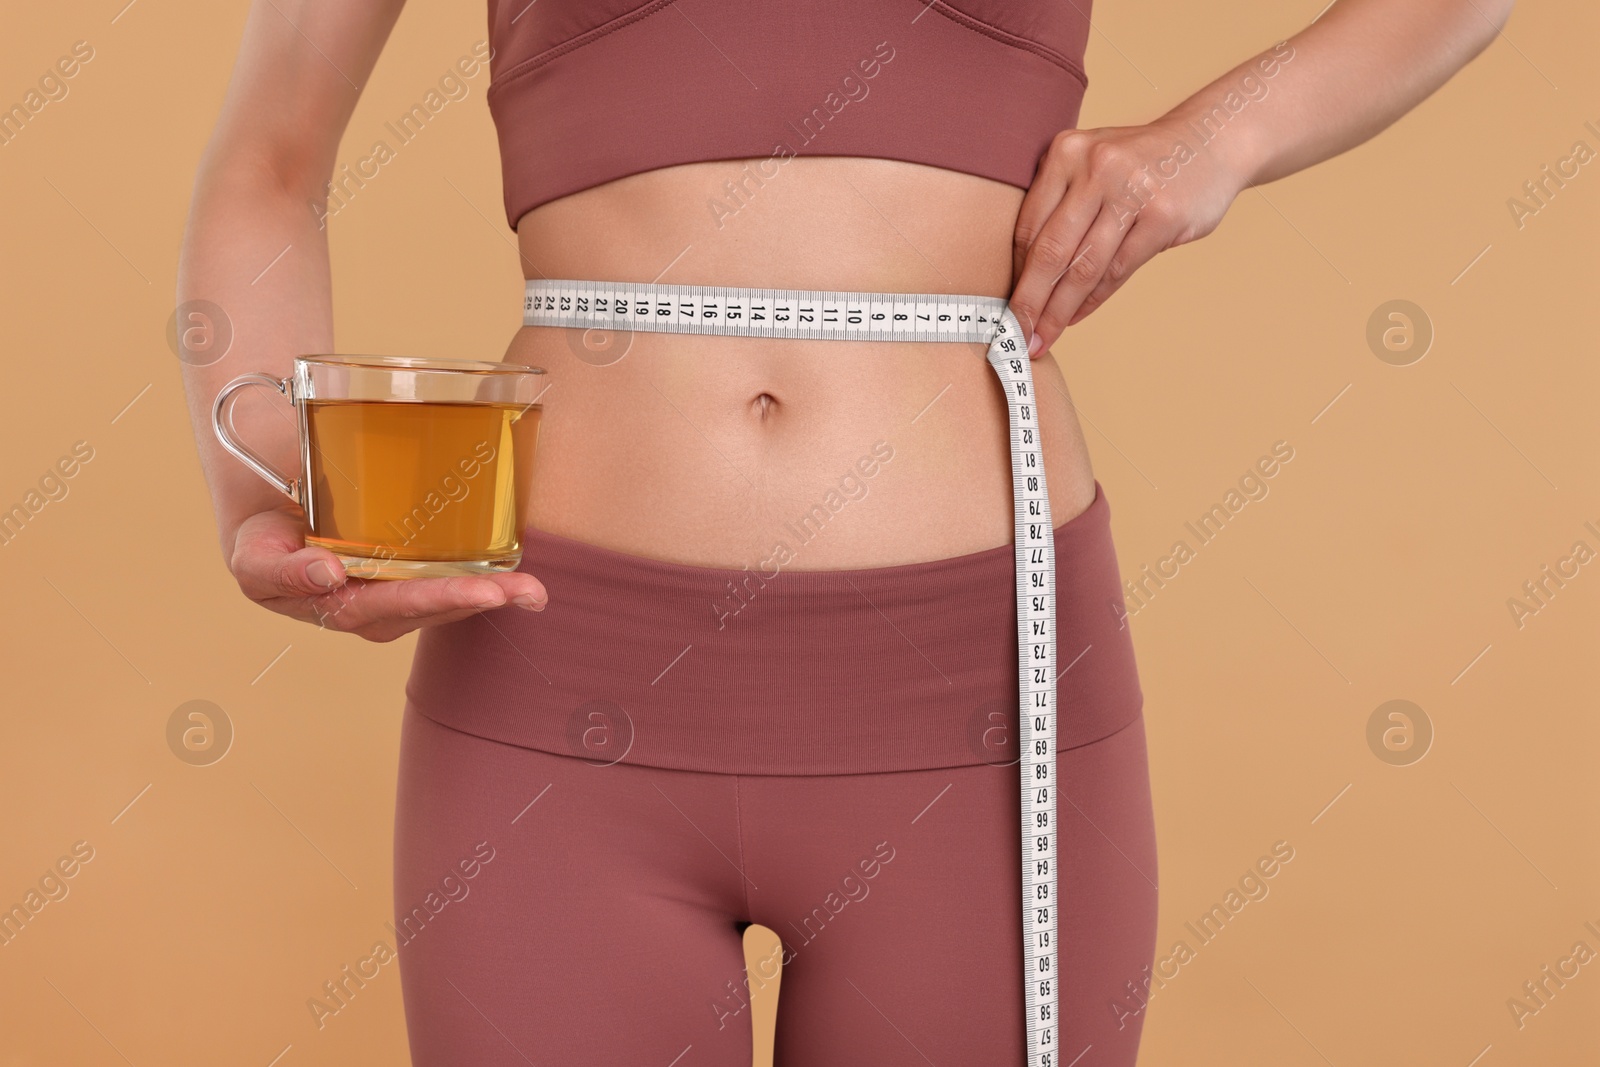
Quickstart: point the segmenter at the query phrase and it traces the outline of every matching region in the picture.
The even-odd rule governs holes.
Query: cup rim
[[[386,369],[422,371],[451,371],[481,374],[532,374],[541,375],[547,373],[544,368],[515,363],[433,357],[422,357],[368,354],[341,354],[327,353],[296,356],[296,362],[359,367],[381,370]]]

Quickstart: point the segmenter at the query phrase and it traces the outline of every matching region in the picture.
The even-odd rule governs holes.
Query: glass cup
[[[387,356],[311,355],[296,358],[292,374],[280,379],[258,372],[232,379],[216,396],[212,422],[219,441],[233,455],[304,509],[310,529],[306,544],[327,547],[342,560],[349,575],[366,578],[401,578],[485,574],[515,569],[521,561],[521,534],[527,523],[544,369],[519,364]],[[286,478],[240,440],[233,424],[233,402],[245,385],[274,388],[296,408],[301,465],[299,478]]]

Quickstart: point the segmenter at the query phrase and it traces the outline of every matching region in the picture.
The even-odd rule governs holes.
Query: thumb
[[[319,547],[309,546],[285,557],[282,570],[285,592],[289,594],[312,596],[324,594],[344,584],[348,578],[341,561],[334,553]]]
[[[304,545],[304,526],[299,519],[282,512],[254,515],[239,527],[236,537],[231,569],[243,592],[257,601],[279,597],[301,597],[321,595],[342,585],[346,579],[344,568],[336,555],[325,548]]]

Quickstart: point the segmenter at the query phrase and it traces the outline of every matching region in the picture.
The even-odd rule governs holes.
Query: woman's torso
[[[505,358],[548,369],[531,521],[537,528],[620,551],[703,566],[754,566],[785,543],[797,569],[883,566],[959,555],[1007,543],[1012,535],[1011,481],[1004,397],[980,344],[770,340],[641,333],[597,347],[575,331],[525,327],[513,337]],[[679,165],[633,175],[542,204],[521,218],[518,233],[524,276],[843,291],[1009,294],[1013,228],[1023,192],[1012,185],[930,166],[872,158],[801,157]],[[1053,358],[1033,363],[1053,521],[1060,525],[1093,500],[1093,474],[1065,381]]]

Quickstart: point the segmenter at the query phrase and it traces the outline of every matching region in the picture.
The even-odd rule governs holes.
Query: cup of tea
[[[224,448],[304,509],[310,529],[306,544],[324,547],[338,555],[350,576],[385,579],[485,574],[515,569],[520,562],[531,491],[544,369],[511,363],[389,356],[309,355],[296,358],[292,374],[281,379],[260,373],[243,374],[223,387],[213,404],[213,429]],[[298,477],[286,477],[240,440],[233,424],[233,403],[245,386],[265,386],[284,396],[296,410],[301,463]]]

